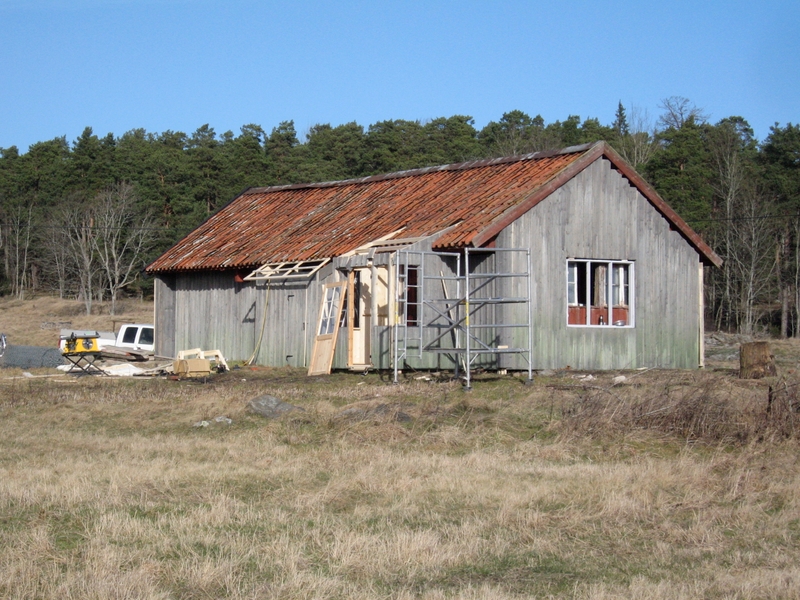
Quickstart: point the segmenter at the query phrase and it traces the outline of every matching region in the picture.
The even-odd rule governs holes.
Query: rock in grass
[[[303,410],[302,408],[284,402],[268,394],[264,394],[253,399],[247,404],[251,411],[266,418],[272,419],[277,418],[286,413],[295,410]]]
[[[208,427],[214,425],[220,425],[227,426],[231,425],[233,421],[229,418],[223,415],[215,417],[212,421],[204,420],[199,421],[193,424],[193,427],[198,428],[203,428]]]
[[[395,403],[383,403],[361,402],[346,407],[337,414],[336,418],[346,419],[354,421],[373,420],[386,421],[409,422],[414,420],[409,414],[403,411],[404,405]]]

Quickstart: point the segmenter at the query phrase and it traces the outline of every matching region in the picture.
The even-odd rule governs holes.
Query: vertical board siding
[[[642,367],[693,368],[698,366],[698,254],[625,178],[605,160],[598,160],[498,235],[498,247],[532,247],[533,368],[626,369]],[[633,328],[602,328],[566,327],[566,262],[568,258],[634,261],[634,283],[635,324]],[[525,368],[521,357],[505,357],[503,364],[509,368]],[[520,331],[511,334],[515,344],[524,343],[524,334]],[[523,310],[512,306],[509,311]]]
[[[471,252],[469,257],[470,285],[470,324],[472,337],[477,339],[470,340],[470,346],[472,351],[483,347],[478,340],[487,346],[495,348],[501,344],[497,336],[503,329],[498,329],[492,326],[497,324],[500,317],[497,304],[492,303],[481,304],[481,299],[495,299],[499,297],[499,293],[502,288],[496,279],[492,280],[490,276],[498,271],[498,263],[502,258],[493,253],[482,254],[478,252]],[[494,354],[485,353],[474,356],[471,364],[476,368],[496,369],[498,365],[498,355]]]
[[[172,290],[164,281],[158,282],[159,310],[157,326],[159,349],[171,350],[166,356],[174,355],[177,351],[190,348],[219,349],[228,361],[246,361],[252,356],[260,337],[261,342],[255,355],[255,364],[275,366],[305,366],[313,341],[314,323],[308,324],[308,315],[316,316],[319,299],[319,280],[317,275],[311,281],[289,282],[250,282],[236,283],[232,272],[205,272],[175,275]],[[169,306],[171,301],[173,308],[171,322],[161,307]]]
[[[155,355],[172,358],[176,355],[175,344],[175,277],[171,275],[159,275],[155,277],[154,288],[155,304],[157,308],[154,315],[155,339]]]

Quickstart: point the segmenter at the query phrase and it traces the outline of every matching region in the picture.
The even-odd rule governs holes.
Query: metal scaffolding
[[[425,353],[438,353],[450,356],[455,366],[455,375],[459,377],[459,368],[463,369],[466,389],[471,389],[471,377],[475,361],[487,355],[495,355],[494,364],[499,366],[499,354],[519,354],[527,364],[528,381],[532,381],[532,291],[530,250],[522,248],[466,249],[461,252],[443,252],[400,250],[395,255],[394,282],[394,315],[392,347],[394,382],[398,383],[398,375],[405,361],[412,357],[422,359]],[[522,309],[513,310],[512,305],[521,305]]]

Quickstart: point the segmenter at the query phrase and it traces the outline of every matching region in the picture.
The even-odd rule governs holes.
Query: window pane
[[[568,305],[577,305],[578,301],[577,296],[577,274],[578,264],[573,262],[574,263],[568,263]]]
[[[607,303],[606,290],[607,267],[605,264],[591,263],[592,291],[592,305],[596,307],[605,306]]]
[[[123,336],[122,343],[134,343],[136,338],[137,331],[137,327],[127,327]]]
[[[139,344],[154,344],[154,332],[153,328],[143,328],[140,335]]]
[[[339,287],[333,287],[326,290],[326,296],[319,328],[318,335],[328,335],[333,333],[335,326],[336,308],[337,310],[340,291]]]

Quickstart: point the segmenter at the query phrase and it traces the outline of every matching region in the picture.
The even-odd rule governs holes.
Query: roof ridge
[[[485,159],[476,159],[455,163],[431,166],[366,176],[359,178],[354,178],[321,182],[309,182],[301,183],[249,188],[243,191],[241,195],[248,194],[258,194],[297,189],[323,188],[383,181],[427,174],[433,172],[458,171],[532,160],[538,160],[566,154],[582,153],[603,142],[598,141],[584,144],[572,146],[557,150],[550,150]]]

